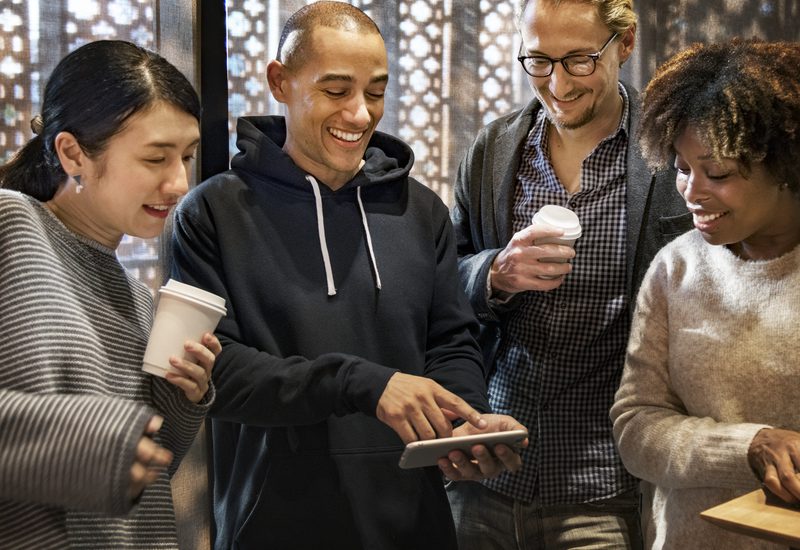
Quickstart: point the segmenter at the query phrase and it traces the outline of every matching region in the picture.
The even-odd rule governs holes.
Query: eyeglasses
[[[534,77],[547,77],[551,75],[554,69],[554,63],[560,62],[568,74],[575,76],[589,76],[595,72],[597,61],[615,38],[619,35],[615,32],[606,42],[597,53],[589,54],[573,54],[560,58],[552,58],[540,55],[528,56],[522,55],[524,44],[520,45],[520,54],[517,58],[527,73]]]

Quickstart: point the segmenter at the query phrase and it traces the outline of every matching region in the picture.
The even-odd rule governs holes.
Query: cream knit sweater
[[[760,487],[748,465],[746,453],[753,436],[763,427],[773,426],[799,430],[800,364],[800,248],[770,261],[743,261],[725,247],[708,245],[697,231],[691,231],[666,246],[653,261],[640,289],[622,382],[611,411],[615,436],[624,463],[631,473],[646,481],[643,515],[646,549],[733,549],[780,548],[760,540],[726,531],[699,518],[699,512]]]

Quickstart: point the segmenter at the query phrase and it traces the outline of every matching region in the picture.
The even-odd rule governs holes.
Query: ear
[[[267,66],[267,79],[272,95],[279,103],[287,103],[288,80],[289,78],[288,69],[280,62],[272,59]]]
[[[63,131],[58,133],[54,141],[54,147],[64,172],[70,176],[82,174],[86,166],[87,158],[74,135],[69,132]]]
[[[620,39],[619,62],[621,66],[629,59],[633,52],[635,44],[636,25],[632,26],[623,33]]]

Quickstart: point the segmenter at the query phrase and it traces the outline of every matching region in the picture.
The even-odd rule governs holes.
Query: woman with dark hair
[[[797,412],[800,354],[796,331],[800,321],[800,166],[800,44],[736,40],[722,45],[695,45],[660,66],[644,95],[640,142],[646,158],[655,166],[673,160],[678,173],[676,184],[693,216],[695,229],[663,248],[652,263],[640,290],[622,381],[611,414],[616,438],[625,467],[646,483],[645,532],[648,548],[779,548],[773,544],[724,531],[700,518],[698,512],[758,488],[760,484],[788,503],[800,500],[800,416]]]
[[[198,144],[200,107],[197,95],[185,77],[161,56],[123,41],[95,41],[79,48],[60,61],[46,85],[42,113],[31,122],[35,135],[10,162],[0,168],[0,334],[0,545],[4,548],[178,548],[169,479],[190,444],[214,396],[209,374],[221,344],[210,332],[199,342],[186,342],[186,358],[169,358],[174,371],[163,380],[142,372],[142,360],[152,320],[152,298],[149,290],[125,271],[114,253],[124,233],[148,239],[159,235],[178,198],[187,193],[190,164]]]

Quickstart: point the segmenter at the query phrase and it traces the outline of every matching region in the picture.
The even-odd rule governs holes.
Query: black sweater
[[[217,395],[212,417],[217,548],[304,547],[422,548],[454,546],[449,510],[436,469],[405,471],[396,467],[402,443],[394,432],[375,418],[377,403],[390,376],[398,371],[432,378],[482,411],[488,411],[481,357],[474,339],[477,327],[457,277],[455,244],[447,208],[434,193],[408,176],[414,155],[403,142],[379,132],[372,137],[361,172],[336,192],[319,182],[319,206],[315,204],[314,181],[282,151],[286,128],[281,117],[247,117],[239,120],[237,153],[230,170],[201,184],[180,204],[175,221],[174,276],[226,297],[228,312],[216,331],[224,345],[213,372]]]

